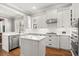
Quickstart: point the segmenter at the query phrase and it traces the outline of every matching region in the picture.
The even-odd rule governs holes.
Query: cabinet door
[[[63,7],[63,16],[62,14],[63,18],[63,22],[62,20],[63,24],[63,25],[65,28],[70,27],[71,22],[70,21],[70,8],[69,7],[65,7],[64,9]]]
[[[60,9],[57,9],[57,26],[58,28],[63,26],[62,19],[63,21],[62,17],[63,13],[62,15],[63,11],[61,7]]]
[[[12,48],[14,48],[19,47],[19,41],[18,36],[15,36],[15,34],[12,38]]]
[[[58,11],[57,14],[57,26],[60,27],[70,27],[71,22],[70,21],[70,7],[65,7],[63,8],[58,8],[57,11]]]
[[[12,41],[11,36],[8,36],[9,46],[9,50],[11,50],[13,46],[12,43]]]
[[[72,49],[70,47],[71,43],[70,45],[70,40],[69,36],[60,36],[59,40],[60,38],[59,47],[59,48],[66,49]]]
[[[72,6],[72,13],[73,15],[72,14],[73,18],[79,18],[79,3],[73,3]]]
[[[59,41],[58,36],[54,36],[50,39],[52,39],[52,47],[57,48],[59,48]]]

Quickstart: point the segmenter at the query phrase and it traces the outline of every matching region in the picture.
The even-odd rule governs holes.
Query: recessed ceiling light
[[[32,8],[32,9],[36,10],[37,9],[34,5]]]

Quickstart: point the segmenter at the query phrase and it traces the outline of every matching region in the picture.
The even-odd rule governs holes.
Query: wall
[[[37,28],[40,28],[38,29],[43,28],[47,28],[51,31],[54,31],[54,33],[57,27],[57,23],[49,24],[46,23],[47,18],[48,19],[57,18],[57,9],[53,9],[55,10],[51,10],[43,12],[36,16],[32,17],[32,27],[33,29],[33,24],[37,24]]]
[[[5,32],[11,32],[11,25],[10,18],[4,18],[4,20],[2,24],[2,26],[5,25]],[[3,30],[3,29],[2,28],[2,30]]]
[[[26,14],[26,16],[24,15],[25,16],[20,16],[12,17],[4,18],[4,21],[1,21],[0,24],[0,32],[3,32],[3,25],[5,25],[5,32],[19,32],[19,28],[22,32],[23,31],[27,28],[28,28],[28,18]],[[21,30],[20,27],[20,22],[21,24]]]
[[[23,25],[24,20],[23,17],[16,17],[15,20],[15,32],[23,31],[24,27],[24,23]]]
[[[31,27],[31,23],[30,25],[28,20],[32,20],[28,18],[30,17],[26,15],[23,15],[25,16],[15,18],[15,32],[20,32],[18,31],[24,32],[26,29]]]

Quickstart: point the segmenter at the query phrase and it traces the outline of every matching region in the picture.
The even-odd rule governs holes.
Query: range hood
[[[53,19],[47,19],[46,23],[48,24],[57,23],[57,19],[51,18]]]

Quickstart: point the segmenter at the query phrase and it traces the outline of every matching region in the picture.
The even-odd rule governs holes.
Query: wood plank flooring
[[[67,51],[62,49],[50,48],[46,48],[46,56],[71,56],[72,55],[70,51]],[[16,48],[16,49],[9,51],[11,52],[6,52],[2,50],[0,50],[0,56],[20,56],[20,48]]]
[[[46,56],[72,56],[71,52],[67,50],[62,49],[50,48],[46,48]]]

